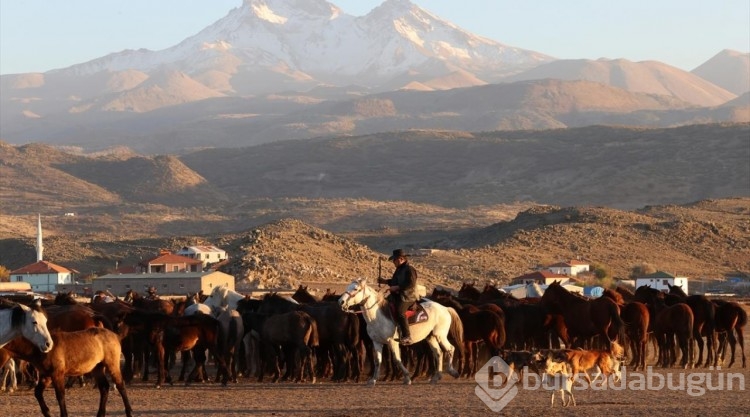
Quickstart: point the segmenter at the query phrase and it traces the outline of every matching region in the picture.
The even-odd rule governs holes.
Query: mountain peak
[[[275,23],[284,23],[289,16],[296,15],[302,15],[328,17],[335,17],[341,13],[340,9],[334,5],[324,0],[244,0],[242,8],[251,10],[253,14],[262,19]]]

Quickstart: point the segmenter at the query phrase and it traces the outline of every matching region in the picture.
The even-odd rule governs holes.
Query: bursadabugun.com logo
[[[518,393],[518,378],[517,373],[513,372],[509,366],[502,358],[495,356],[490,359],[475,375],[475,380],[478,384],[475,388],[475,393],[492,411],[497,412],[501,411]]]
[[[641,372],[629,372],[625,366],[618,375],[612,374],[605,378],[601,375],[591,375],[593,383],[589,384],[582,373],[573,376],[573,390],[603,390],[658,391],[662,390],[681,391],[691,397],[700,397],[711,391],[745,391],[745,374],[722,371],[721,367],[709,367],[707,371],[691,371],[671,369],[655,369],[650,366]],[[513,373],[508,364],[499,357],[492,357],[475,375],[476,382],[475,393],[492,411],[499,412],[517,396],[520,390],[541,390],[548,391],[561,389],[559,378],[549,378],[532,371],[526,367]]]

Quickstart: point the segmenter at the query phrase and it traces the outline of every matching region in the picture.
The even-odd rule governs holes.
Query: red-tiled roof
[[[544,270],[540,270],[542,271],[537,271],[529,273],[513,278],[512,282],[528,280],[542,281],[548,278],[563,278],[567,279],[570,278],[564,275],[556,274],[550,271]]]
[[[77,273],[77,271],[46,261],[42,260],[22,267],[16,270],[11,271],[11,275],[22,274],[38,274],[61,273]]]
[[[189,265],[202,265],[202,261],[179,255],[170,253],[160,255],[150,260],[142,262],[142,265],[153,265],[170,264],[183,263]]]

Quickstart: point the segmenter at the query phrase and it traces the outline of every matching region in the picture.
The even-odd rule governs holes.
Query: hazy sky
[[[469,31],[508,45],[543,53],[559,58],[623,58],[634,61],[657,60],[690,71],[724,49],[750,52],[750,0],[634,0],[624,1],[588,0],[411,0],[417,5]],[[196,33],[242,4],[241,0],[0,0],[0,73],[42,72],[83,62],[125,49],[145,48],[155,50],[167,48]],[[381,0],[332,0],[349,15],[361,16],[380,4]]]

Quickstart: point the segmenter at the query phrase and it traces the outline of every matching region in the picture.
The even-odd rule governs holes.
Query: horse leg
[[[370,380],[368,381],[368,385],[375,385],[379,378],[380,374],[380,367],[382,362],[383,354],[383,344],[373,340],[372,344],[373,348],[373,365],[372,376]]]
[[[401,359],[401,354],[400,347],[397,341],[390,339],[388,343],[392,357],[398,367],[401,371],[403,376],[403,385],[409,385],[412,383],[409,371],[403,363]]]
[[[742,362],[742,367],[745,368],[746,366],[746,360],[744,350],[744,339],[743,330],[742,328],[738,328],[736,334],[736,338],[738,342],[740,347],[740,351]]]
[[[51,417],[50,410],[45,401],[43,395],[45,388],[49,386],[52,382],[52,378],[47,376],[39,378],[34,390],[34,395],[38,402],[42,413],[44,417]],[[61,416],[63,415],[62,406],[61,409]]]
[[[438,346],[442,351],[445,355],[446,360],[448,369],[446,370],[452,377],[457,378],[459,377],[459,373],[453,366],[453,358],[455,350],[454,346],[449,342],[446,336],[434,336]],[[443,366],[442,359],[437,365],[441,371]]]
[[[95,380],[100,394],[99,407],[97,414],[97,417],[104,417],[106,414],[106,405],[108,397],[110,386],[108,381],[104,372],[104,367],[102,364],[98,364],[92,371]]]
[[[63,373],[55,373],[52,377],[52,385],[54,389],[56,398],[59,406],[60,412],[60,417],[68,417],[65,395],[65,379]]]
[[[724,351],[726,350],[726,345],[727,340],[731,349],[731,355],[730,362],[728,367],[732,368],[731,367],[735,361],[735,353],[737,341],[733,329],[728,329],[727,334],[725,341]],[[723,362],[724,352],[722,352],[722,364]]]

